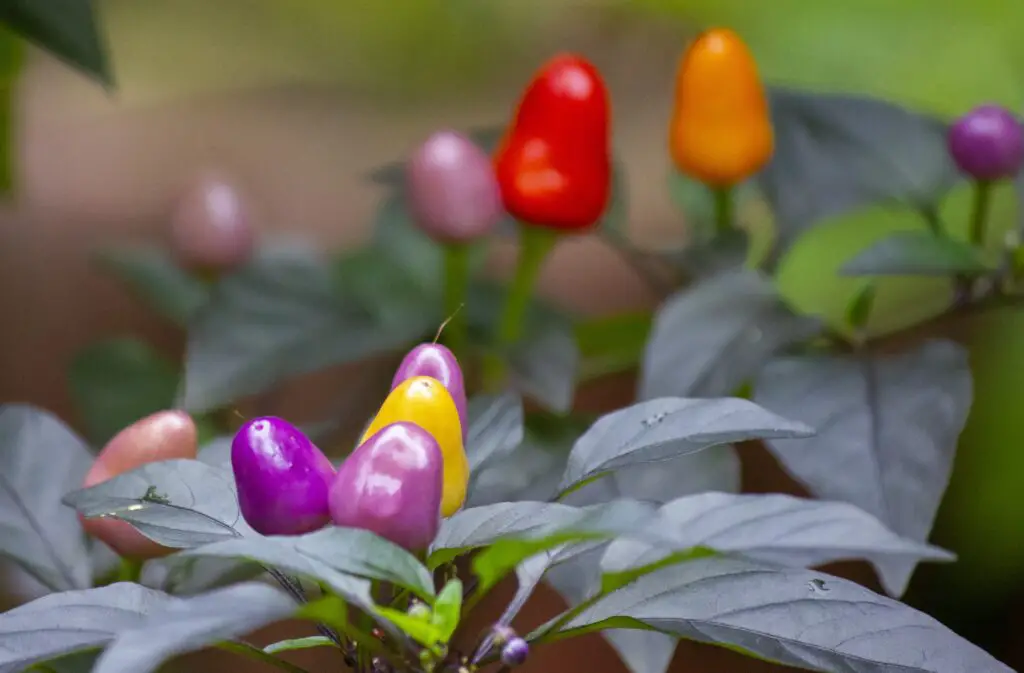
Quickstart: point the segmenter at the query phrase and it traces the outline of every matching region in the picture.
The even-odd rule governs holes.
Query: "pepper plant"
[[[948,285],[948,313],[1019,303],[1019,235],[988,248],[992,184],[1018,176],[1023,152],[1019,122],[1010,112],[983,106],[951,124],[874,100],[765,87],[740,36],[717,28],[694,40],[680,61],[668,140],[674,189],[685,194],[695,238],[685,251],[641,251],[628,242],[623,224],[625,176],[611,149],[612,102],[600,72],[581,55],[559,55],[540,67],[506,126],[481,132],[438,131],[404,162],[378,170],[370,179],[388,188],[369,248],[329,256],[306,247],[252,242],[235,208],[218,227],[208,183],[187,227],[175,220],[171,248],[105,250],[103,263],[188,334],[183,368],[142,343],[123,338],[88,350],[70,370],[90,436],[85,440],[47,412],[18,404],[0,409],[2,551],[52,593],[0,615],[0,670],[145,672],[182,653],[212,645],[295,672],[288,651],[325,647],[352,671],[474,671],[491,663],[510,670],[546,643],[601,630],[634,673],[663,673],[680,637],[724,646],[743,654],[812,670],[887,672],[1008,671],[1007,667],[923,613],[899,602],[919,561],[953,561],[953,554],[927,542],[972,400],[969,360],[960,345],[936,339],[881,353],[870,323],[882,298],[875,277],[928,275]],[[831,215],[882,203],[920,213],[921,227],[880,241],[851,260],[843,272],[865,279],[840,325],[796,311],[776,290],[777,263],[800,236]],[[340,463],[318,449],[319,430],[276,417],[236,418],[233,405],[292,376],[372,356],[405,353],[385,398]],[[537,300],[532,289],[550,250],[568,235],[602,235],[666,295],[654,315],[587,321]],[[739,494],[738,443],[760,441],[813,497]],[[637,368],[637,402],[597,417],[572,412],[576,385],[603,373]],[[466,633],[467,616],[499,581],[514,574],[519,587],[497,623],[480,635]],[[508,287],[479,277],[491,234],[519,240],[517,271]],[[546,623],[524,627],[515,618],[541,581],[555,586],[570,607]],[[941,198],[966,178],[977,194],[966,241],[942,217]],[[811,568],[848,558],[870,562],[887,596]],[[311,623],[308,636],[257,647],[245,639],[256,629],[291,617]],[[752,198],[767,203],[774,225],[766,243],[743,215]],[[205,218],[217,235],[201,246],[193,221]]]

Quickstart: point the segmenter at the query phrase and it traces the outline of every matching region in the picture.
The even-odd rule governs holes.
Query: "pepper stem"
[[[733,227],[734,212],[734,190],[732,185],[724,186],[712,187],[714,202],[715,230],[716,236],[720,236],[726,233]]]
[[[490,390],[495,390],[503,384],[506,376],[505,367],[505,358],[510,350],[521,339],[527,311],[532,293],[544,261],[558,239],[557,232],[544,228],[529,226],[519,226],[520,251],[515,273],[497,329],[495,344],[496,350],[490,353],[484,363],[484,386]]]
[[[122,557],[119,565],[116,582],[127,582],[138,583],[140,578],[143,561],[135,558]]]
[[[467,325],[464,312],[460,310],[466,299],[470,277],[470,247],[463,243],[450,243],[445,246],[444,267],[444,305],[447,321],[445,330],[446,342],[457,358],[463,357],[467,341]]]
[[[983,245],[985,241],[987,224],[991,200],[992,182],[984,180],[979,180],[975,183],[973,207],[970,223],[969,236],[969,242],[974,245]]]

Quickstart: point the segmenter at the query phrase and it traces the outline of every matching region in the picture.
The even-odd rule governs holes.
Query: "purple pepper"
[[[450,394],[456,405],[462,429],[463,442],[465,441],[468,428],[467,411],[467,400],[462,370],[455,355],[445,346],[435,343],[423,343],[410,350],[397,369],[391,385],[392,391],[405,380],[417,376],[428,376],[440,382]]]
[[[502,648],[500,656],[503,664],[512,667],[522,665],[527,659],[529,652],[529,646],[526,640],[520,637],[514,637],[507,642]]]
[[[211,174],[203,177],[185,192],[172,215],[169,232],[171,248],[178,260],[185,266],[202,270],[228,271],[248,261],[255,247],[255,235],[246,206],[240,193],[233,185],[216,175]]]
[[[236,482],[241,513],[251,528],[264,535],[298,535],[322,528],[330,519],[328,501],[330,486],[335,474],[331,461],[300,431],[285,420],[275,417],[263,417],[250,420],[241,426],[232,441],[231,460]]]
[[[445,243],[468,242],[490,233],[496,225],[502,213],[502,202],[491,159],[468,138],[454,131],[445,130],[434,133],[420,146],[407,163],[406,187],[409,205],[417,225],[434,239]]]
[[[1019,171],[1024,160],[1024,130],[1014,114],[1000,106],[989,104],[976,107],[953,123],[949,130],[947,139],[950,154],[961,171],[975,180],[990,181],[1012,177]]]
[[[368,530],[411,551],[424,550],[435,539],[440,523],[440,510],[443,487],[443,460],[441,450],[432,435],[414,423],[398,422],[385,427],[357,447],[339,469],[331,487],[329,500],[331,517],[335,525]]]

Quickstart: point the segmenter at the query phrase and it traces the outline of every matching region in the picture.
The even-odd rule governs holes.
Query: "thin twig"
[[[300,604],[307,604],[308,600],[300,585],[294,580],[278,570],[264,565],[265,570]],[[319,633],[330,640],[343,651],[347,651],[346,647],[338,633],[332,629],[321,623],[317,623],[316,628]]]

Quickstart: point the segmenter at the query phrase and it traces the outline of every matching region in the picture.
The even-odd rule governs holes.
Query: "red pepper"
[[[514,118],[495,154],[495,169],[505,209],[522,223],[568,232],[584,232],[598,221],[608,204],[611,186],[610,127],[610,103],[607,88],[597,68],[579,55],[563,54],[553,58],[538,71],[522,96]]]

